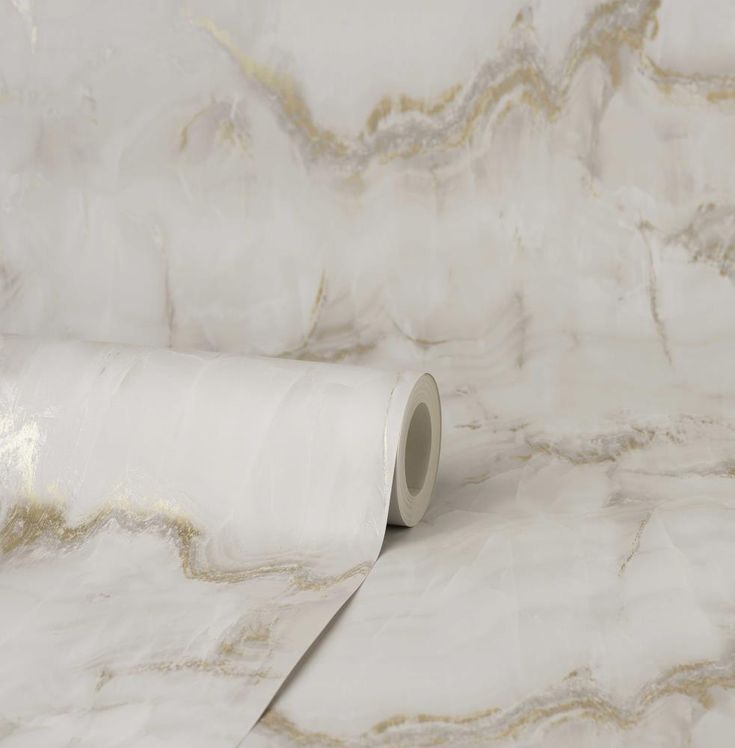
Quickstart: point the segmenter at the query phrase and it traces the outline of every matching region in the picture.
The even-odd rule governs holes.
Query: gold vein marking
[[[229,117],[218,118],[217,124],[216,135],[220,140],[238,148],[244,152],[248,151],[248,138],[246,133]],[[216,109],[216,105],[211,105],[197,111],[179,130],[178,149],[179,153],[183,153],[189,147],[190,133],[191,128],[197,123],[200,118],[209,113],[217,114]]]
[[[301,360],[317,362],[328,362],[332,363],[360,357],[369,354],[378,347],[379,341],[375,340],[368,343],[355,342],[341,348],[331,349],[323,351],[311,350],[308,345],[308,341],[297,349],[293,349],[280,353],[278,357],[291,358],[296,357]]]
[[[638,53],[642,69],[660,87],[668,91],[680,78],[688,85],[686,76],[679,76],[657,67],[642,55],[645,38],[656,35],[658,27],[656,15],[661,1],[612,0],[599,6],[590,14],[569,48],[558,83],[548,79],[543,71],[543,58],[538,45],[528,41],[527,23],[514,24],[512,42],[498,59],[487,61],[472,79],[451,86],[434,98],[421,99],[405,94],[385,95],[376,103],[356,137],[339,134],[317,123],[295,81],[287,75],[258,62],[239,49],[228,33],[208,18],[191,19],[193,23],[207,33],[238,65],[242,73],[270,101],[292,129],[306,140],[313,155],[344,161],[358,172],[373,160],[388,161],[464,147],[490,112],[507,113],[509,104],[529,107],[552,120],[563,110],[575,74],[588,59],[596,58],[606,67],[613,89],[619,85],[621,77],[621,51],[626,48]],[[735,81],[718,81],[718,86],[732,86],[735,97]]]
[[[663,93],[669,95],[677,91],[686,91],[699,95],[703,95],[710,104],[717,104],[735,99],[735,76],[727,75],[692,73],[684,73],[658,65],[649,57],[644,55],[641,59],[642,67]]]
[[[164,673],[181,672],[208,673],[216,676],[245,679],[255,683],[267,678],[278,677],[269,671],[268,663],[273,653],[272,644],[274,621],[271,625],[246,623],[235,627],[235,633],[226,634],[218,644],[213,657],[191,658],[146,663],[133,667],[112,669],[105,667],[100,671],[96,687],[97,692],[103,689],[113,678],[141,673],[152,672]]]
[[[731,205],[720,205],[710,202],[699,205],[688,225],[680,231],[665,238],[666,244],[681,245],[694,263],[699,262],[715,267],[724,278],[730,276],[735,282],[735,238],[733,228],[735,224],[735,207]]]
[[[438,114],[445,110],[456,98],[462,89],[462,84],[456,84],[451,86],[433,100],[426,101],[403,94],[395,98],[388,96],[383,97],[373,109],[367,119],[364,130],[367,134],[371,135],[376,132],[382,121],[395,114],[404,114],[410,112],[417,112],[430,117]]]
[[[395,715],[379,722],[359,736],[345,737],[303,730],[295,723],[273,709],[268,710],[259,723],[266,730],[287,735],[295,744],[307,746],[327,745],[335,746],[413,745],[418,746],[460,744],[484,745],[490,742],[514,738],[531,727],[550,729],[566,721],[590,720],[622,729],[630,729],[639,723],[656,703],[669,696],[680,695],[696,700],[706,709],[712,706],[710,691],[714,688],[735,689],[735,662],[727,661],[701,661],[675,666],[644,686],[627,706],[616,704],[606,693],[593,685],[584,685],[577,676],[567,676],[560,685],[543,696],[527,699],[514,708],[505,710],[493,708],[461,714],[439,714]]]
[[[204,18],[195,21],[196,25],[210,33],[213,39],[235,59],[246,77],[258,83],[268,95],[276,99],[285,117],[291,122],[293,126],[305,134],[318,152],[323,151],[338,154],[345,154],[349,148],[342,140],[329,130],[319,127],[313,118],[308,106],[299,91],[295,82],[288,77],[256,61],[238,49],[227,32],[219,28],[209,19]]]
[[[305,344],[311,337],[315,330],[319,320],[320,313],[326,300],[327,283],[326,272],[323,270],[321,274],[318,288],[312,306],[310,313],[310,318],[311,322],[305,340]]]
[[[649,308],[652,321],[661,344],[662,350],[669,364],[673,366],[673,360],[665,325],[659,311],[658,286],[655,264],[653,253],[648,237],[648,232],[653,228],[649,222],[645,221],[639,225],[639,230],[645,247],[648,270],[648,278],[647,289],[649,300]]]
[[[327,300],[327,280],[326,271],[322,270],[319,283],[312,305],[309,316],[309,324],[302,341],[298,346],[280,352],[277,356],[285,358],[299,358],[308,360],[308,352],[310,342],[318,327],[321,315]]]
[[[645,448],[653,441],[657,434],[656,429],[640,426],[631,426],[630,428],[616,432],[589,435],[583,446],[575,441],[566,444],[564,439],[557,441],[545,438],[527,437],[527,444],[532,450],[568,461],[575,465],[594,464],[617,461],[623,454]]]
[[[703,439],[731,439],[735,429],[735,425],[725,418],[715,419],[709,417],[682,414],[662,420],[658,419],[633,422],[626,422],[625,414],[619,414],[620,426],[615,430],[584,433],[576,433],[572,436],[543,434],[526,436],[526,443],[533,452],[548,455],[578,465],[616,462],[627,453],[645,449],[655,443],[666,443],[680,445],[690,441],[699,441]],[[728,475],[732,469],[731,461],[727,459],[715,463],[710,467],[700,466],[700,474]],[[680,475],[684,472],[698,472],[690,470],[686,471],[655,471],[648,474],[663,475]]]
[[[201,658],[189,658],[181,660],[158,662],[142,665],[132,669],[113,672],[112,677],[137,673],[150,672],[168,673],[179,672],[188,672],[205,673],[232,678],[245,678],[257,682],[272,676],[266,668],[252,670],[246,665],[242,666],[237,663],[222,657],[213,659]]]
[[[634,537],[632,546],[630,551],[621,564],[618,574],[622,576],[633,557],[638,553],[643,533],[653,514],[654,513],[650,513],[642,520],[638,527]]]
[[[469,724],[498,714],[501,710],[498,708],[490,708],[458,716],[420,713],[416,715],[408,717],[404,715],[397,715],[377,723],[371,728],[371,732],[378,734],[386,733],[397,728],[433,723],[458,724]]]
[[[103,507],[90,517],[75,525],[68,524],[65,514],[57,505],[32,502],[15,504],[10,508],[0,529],[0,557],[45,544],[54,544],[62,548],[78,547],[103,529],[113,524],[125,531],[135,533],[148,532],[170,538],[176,546],[184,575],[188,578],[213,583],[239,584],[260,578],[278,576],[288,577],[293,587],[300,591],[320,591],[346,581],[353,577],[366,576],[372,565],[367,562],[360,563],[337,575],[317,575],[302,561],[273,561],[242,569],[221,569],[205,567],[200,561],[202,532],[188,519],[164,510],[149,512],[122,504],[111,504]]]
[[[465,423],[456,424],[454,428],[459,429],[477,430],[482,428],[482,423],[477,420],[473,420],[473,421]]]
[[[327,746],[332,746],[339,747],[347,745],[346,741],[323,732],[307,731],[301,729],[293,722],[274,711],[268,709],[258,723],[270,731],[287,736],[294,743],[300,745]]]

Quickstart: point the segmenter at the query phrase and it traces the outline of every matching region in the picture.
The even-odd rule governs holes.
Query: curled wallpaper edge
[[[0,645],[13,690],[1,693],[9,718],[19,723],[32,717],[34,734],[75,738],[108,730],[115,704],[125,701],[136,713],[138,736],[152,732],[183,745],[231,745],[246,736],[295,665],[364,579],[380,552],[387,523],[414,526],[427,508],[437,475],[442,418],[437,387],[431,375],[331,364],[4,336],[0,346],[0,584],[17,592],[6,597],[9,635]],[[59,642],[53,653],[39,646],[46,641]]]

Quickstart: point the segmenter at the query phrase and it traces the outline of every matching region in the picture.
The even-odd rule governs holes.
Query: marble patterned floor
[[[546,393],[532,393],[539,381],[456,385],[446,371],[443,477],[425,521],[413,532],[390,531],[382,554],[365,583],[289,681],[244,745],[338,745],[701,746],[726,745],[735,728],[733,633],[735,522],[732,482],[735,445],[733,395],[712,399],[669,379],[669,363],[641,367],[641,348],[620,346],[615,363],[594,362],[595,346],[582,344],[568,351],[563,384],[549,381]],[[630,385],[630,372],[649,382],[649,386]]]

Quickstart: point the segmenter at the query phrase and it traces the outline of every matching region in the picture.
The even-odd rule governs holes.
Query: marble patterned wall
[[[735,729],[735,582],[735,496],[735,6],[727,0],[620,0],[400,2],[381,0],[291,2],[4,0],[0,4],[0,328],[14,332],[427,368],[437,376],[445,402],[445,447],[439,489],[427,521],[408,536],[392,533],[373,575],[261,722],[253,741],[340,745],[514,742],[523,745],[716,745]]]
[[[513,329],[506,360],[532,362],[541,342],[562,351],[577,337],[635,339],[668,364],[690,345],[715,347],[733,330],[733,96],[731,35],[735,17],[729,3],[642,2],[488,3],[317,3],[39,2],[16,0],[2,5],[0,184],[2,203],[2,322],[6,329],[197,347],[336,357],[395,341],[427,346],[492,339],[503,323]]]

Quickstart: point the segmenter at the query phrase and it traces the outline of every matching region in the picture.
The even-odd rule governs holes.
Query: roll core
[[[416,382],[409,396],[403,416],[395,467],[388,517],[388,524],[412,527],[420,521],[428,507],[436,480],[441,442],[441,414],[439,393],[434,377],[424,373]]]

